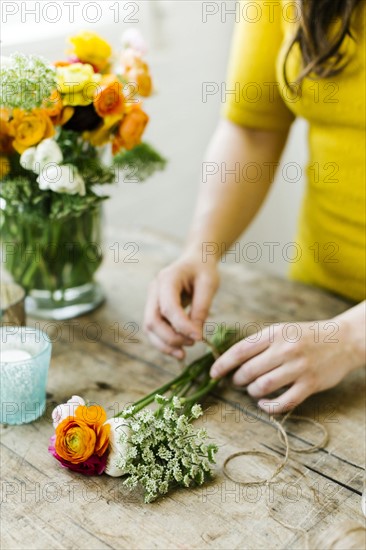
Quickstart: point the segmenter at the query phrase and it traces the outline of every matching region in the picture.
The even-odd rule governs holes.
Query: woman
[[[313,323],[301,323],[302,335],[299,341],[291,343],[285,340],[280,326],[269,327],[255,344],[244,339],[220,357],[212,367],[211,376],[220,377],[235,369],[234,383],[247,386],[248,391],[264,409],[280,412],[293,408],[311,394],[335,386],[351,371],[365,364],[365,295],[365,22],[366,4],[363,0],[299,0],[292,3],[273,1],[259,3],[255,22],[248,20],[249,2],[241,2],[241,21],[236,26],[227,85],[229,91],[239,84],[240,94],[229,94],[222,117],[209,147],[206,160],[230,167],[254,162],[261,166],[261,179],[254,184],[243,177],[239,183],[232,177],[221,178],[220,171],[202,183],[195,215],[185,250],[179,259],[161,272],[151,286],[145,311],[145,328],[152,343],[162,351],[181,359],[184,355],[184,347],[202,338],[202,328],[219,281],[218,270],[219,253],[203,256],[203,243],[219,243],[218,249],[228,249],[250,223],[263,201],[271,183],[271,171],[265,168],[278,163],[292,122],[298,116],[308,119],[310,160],[307,172],[307,188],[303,203],[296,241],[302,252],[301,260],[292,265],[291,278],[340,294],[358,304],[332,320],[338,331],[332,342],[327,341],[329,319],[319,323],[319,332],[315,338]],[[261,92],[254,102],[245,92],[248,83],[255,83]],[[189,314],[183,309],[182,298],[188,294],[192,300]],[[265,398],[278,389],[283,391],[276,399]]]

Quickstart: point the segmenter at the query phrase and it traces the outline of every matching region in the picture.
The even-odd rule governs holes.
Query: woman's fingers
[[[247,386],[247,390],[250,395],[255,398],[260,398],[272,393],[277,390],[289,385],[295,381],[297,377],[297,375],[292,365],[283,365],[272,370],[255,379],[252,383]]]
[[[206,321],[213,298],[218,286],[218,278],[210,277],[206,275],[202,275],[197,277],[194,288],[190,313],[190,318],[201,334],[204,322]]]
[[[182,345],[189,345],[193,342],[187,339],[183,336],[176,333],[160,315],[157,293],[156,281],[150,285],[148,297],[146,303],[144,318],[144,329],[148,335],[152,343],[156,344],[158,348],[165,353],[171,354],[180,359],[184,357],[184,353],[182,349]]]
[[[262,399],[258,401],[258,406],[264,410],[269,414],[278,414],[283,413],[290,410],[294,408],[306,399],[311,393],[303,382],[299,381],[300,382],[294,384],[286,391],[280,396],[270,400],[266,399]]]
[[[152,344],[163,353],[166,354],[171,355],[175,357],[180,360],[184,358],[185,355],[184,350],[175,348],[173,348],[160,339],[156,334],[152,332],[148,332],[148,337]]]
[[[160,350],[180,358],[184,356],[183,346],[192,344],[196,341],[202,339],[202,326],[207,316],[212,298],[218,286],[218,276],[216,266],[204,267],[194,259],[177,262],[162,270],[150,286],[145,309],[144,322],[144,328],[151,340]],[[188,315],[184,308],[192,299],[192,305]]]
[[[233,377],[233,384],[240,386],[246,386],[257,379],[259,377],[272,370],[277,368],[282,362],[275,350],[271,347],[268,347],[262,352],[245,362],[235,373]]]
[[[193,340],[197,340],[201,338],[201,335],[193,322],[184,310],[181,302],[183,290],[184,290],[179,282],[174,280],[167,280],[165,281],[162,279],[158,287],[158,301],[160,314],[162,315],[173,328],[175,332]]]
[[[213,378],[220,378],[241,365],[250,359],[260,354],[269,347],[269,343],[268,330],[262,332],[261,336],[257,341],[253,341],[252,337],[240,341],[219,357],[212,367],[210,373]]]
[[[157,317],[154,326],[154,333],[162,340],[171,347],[180,349],[183,346],[192,346],[195,341],[175,332],[172,328],[165,320],[160,317]]]

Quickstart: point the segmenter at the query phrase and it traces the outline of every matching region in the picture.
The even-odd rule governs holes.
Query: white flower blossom
[[[78,172],[75,166],[71,165],[60,165],[52,164],[49,166],[45,166],[37,179],[37,181],[41,190],[45,190],[50,189],[55,192],[60,193],[64,193],[73,195],[78,194],[82,196],[86,195],[85,187],[85,183],[82,177]]]
[[[35,172],[35,159],[36,147],[31,147],[27,149],[22,153],[22,154],[19,161],[21,166],[26,170],[30,171]]]
[[[195,404],[194,406],[193,404],[191,411],[192,417],[196,419],[196,418],[200,417],[203,413],[202,414],[202,409],[200,405],[199,404]]]
[[[131,489],[140,484],[145,490],[145,502],[151,502],[177,484],[186,487],[203,483],[211,474],[210,464],[214,464],[217,445],[203,443],[207,435],[205,430],[195,430],[190,421],[194,415],[189,411],[190,416],[179,413],[183,408],[183,403],[178,410],[177,404],[158,396],[155,400],[159,406],[157,410],[145,409],[139,412],[125,416],[124,420],[129,426],[128,446],[125,448],[123,458],[118,461],[117,466],[126,476],[124,484]],[[195,413],[200,412],[196,409]]]
[[[74,416],[76,410],[80,405],[85,406],[85,400],[79,396],[74,395],[66,402],[68,403],[58,405],[53,411],[52,413],[53,427],[55,428],[65,419],[70,416]]]
[[[175,396],[174,396],[172,400],[173,409],[174,408],[181,408],[181,401],[179,397]]]
[[[63,155],[61,149],[55,140],[50,138],[42,141],[36,148],[34,159],[34,169],[35,173],[39,174],[47,165],[51,164],[55,164],[60,165],[63,160]]]
[[[13,64],[13,60],[11,57],[5,56],[0,56],[0,68],[3,69],[11,67]]]
[[[25,169],[33,172],[39,174],[44,170],[51,165],[58,165],[62,163],[63,159],[63,155],[60,147],[54,139],[49,138],[42,141],[35,147],[30,147],[23,152],[20,158],[20,164]]]
[[[104,423],[109,424],[111,428],[109,440],[109,451],[105,473],[113,477],[119,477],[125,475],[124,469],[120,467],[121,460],[125,459],[129,445],[128,439],[130,434],[130,429],[127,422],[122,418],[111,418]]]
[[[123,33],[121,39],[123,47],[132,49],[137,52],[141,55],[146,55],[147,51],[147,45],[139,29],[135,28],[130,28]]]

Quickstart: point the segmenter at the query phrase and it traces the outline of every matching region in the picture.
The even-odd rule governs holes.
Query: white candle
[[[2,363],[17,362],[27,360],[31,358],[32,357],[30,353],[26,351],[13,348],[15,349],[9,349],[1,350],[0,353],[0,362]]]

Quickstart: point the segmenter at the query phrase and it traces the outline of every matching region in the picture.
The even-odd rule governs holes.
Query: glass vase
[[[12,275],[14,280],[24,288],[27,294],[25,302],[27,314],[36,318],[60,320],[69,319],[92,311],[104,301],[104,296],[100,285],[94,280],[94,276],[102,261],[101,220],[101,207],[96,208],[59,220],[52,220],[45,218],[37,220],[24,216],[20,213],[16,216],[7,214],[6,207],[2,212],[1,229],[3,267]]]

